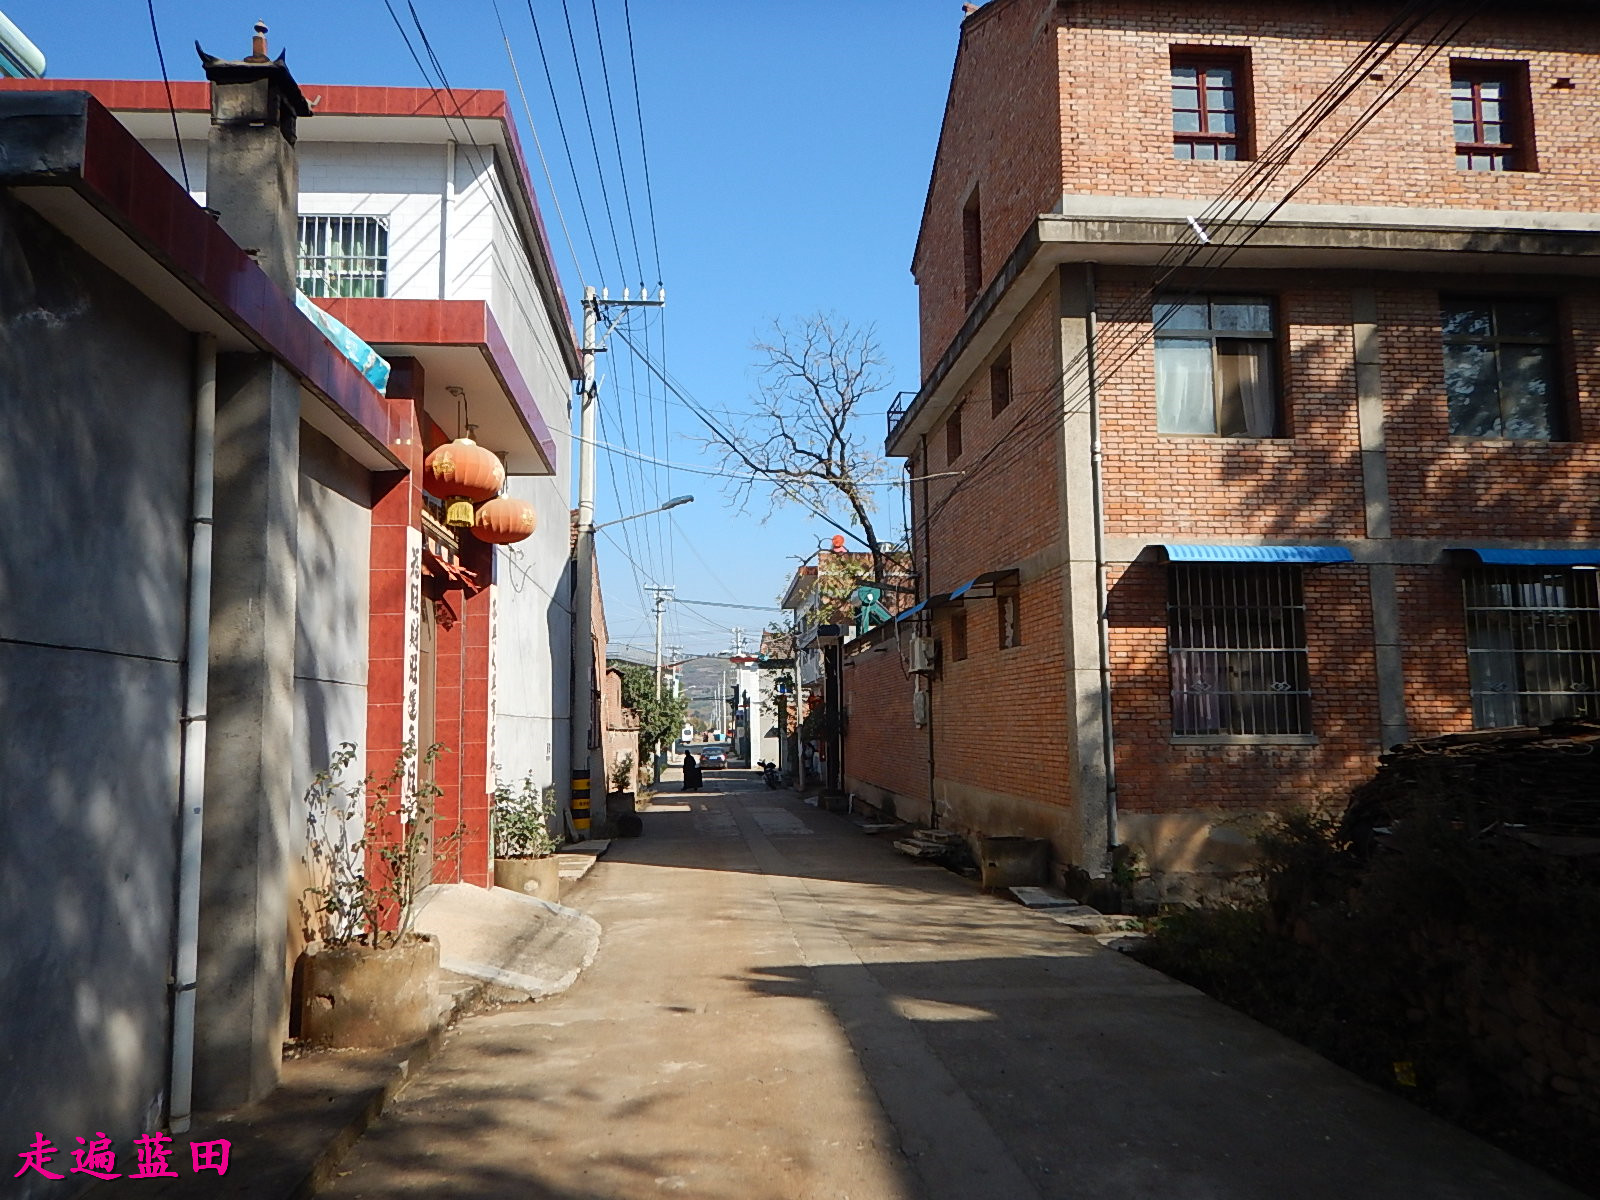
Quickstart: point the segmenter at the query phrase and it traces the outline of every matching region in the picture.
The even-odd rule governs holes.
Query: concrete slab
[[[598,923],[578,910],[501,888],[482,889],[466,884],[449,884],[429,886],[420,896],[415,928],[439,938],[441,969],[475,979],[500,989],[497,998],[509,1000],[539,999],[566,991],[597,954],[600,932]]]

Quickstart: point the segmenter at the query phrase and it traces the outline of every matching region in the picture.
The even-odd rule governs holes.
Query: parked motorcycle
[[[759,760],[757,765],[762,769],[764,781],[768,789],[775,790],[780,787],[780,780],[776,763]]]

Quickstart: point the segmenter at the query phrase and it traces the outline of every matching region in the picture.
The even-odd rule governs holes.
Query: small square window
[[[1564,435],[1562,417],[1563,408],[1557,310],[1551,302],[1522,299],[1446,298],[1440,306],[1450,434],[1471,437],[1559,441]]]
[[[998,639],[1000,650],[1015,648],[1021,644],[1019,600],[1017,594],[1001,592],[997,597],[998,631],[999,635]]]
[[[1157,430],[1162,433],[1267,438],[1283,436],[1275,376],[1277,349],[1273,307],[1268,298],[1242,296],[1169,296],[1159,299],[1152,312],[1155,331]]]
[[[379,216],[301,216],[298,221],[299,242],[296,286],[309,297],[386,297],[387,290],[388,218]]]
[[[997,416],[1009,406],[1012,396],[1012,375],[1010,350],[1006,349],[990,368],[991,416]]]
[[[1526,63],[1499,61],[1453,60],[1451,94],[1457,168],[1473,171],[1536,171],[1531,118],[1532,104]]]
[[[968,639],[967,616],[964,611],[958,611],[951,617],[950,638],[950,658],[954,661],[965,660],[968,656]]]
[[[1180,159],[1235,160],[1251,158],[1248,104],[1248,51],[1221,49],[1174,50],[1171,55],[1171,97],[1173,157]]]
[[[954,464],[962,454],[962,406],[958,405],[948,418],[946,424],[946,464]]]
[[[1284,566],[1175,565],[1168,568],[1168,636],[1172,705],[1172,729],[1174,736],[1239,737],[1310,734],[1311,730],[1309,673],[1300,567]]]

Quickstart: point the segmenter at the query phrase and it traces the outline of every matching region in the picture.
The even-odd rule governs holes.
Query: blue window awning
[[[926,599],[903,611],[896,617],[896,621],[903,621],[913,616],[927,607],[930,601]]]
[[[1473,556],[1480,563],[1491,565],[1569,566],[1600,566],[1600,548],[1558,550],[1514,548],[1510,549],[1460,547],[1452,548],[1452,552]]]
[[[1290,563],[1307,564],[1353,562],[1352,554],[1347,548],[1330,546],[1275,546],[1224,544],[1199,545],[1191,544],[1161,544],[1159,548],[1165,552],[1170,562],[1267,563]]]

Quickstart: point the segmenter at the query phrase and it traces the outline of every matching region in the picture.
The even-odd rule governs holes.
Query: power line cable
[[[167,99],[185,192],[192,190],[181,136],[179,130],[178,117],[171,84],[164,59],[164,52],[154,9],[154,0],[147,0],[147,6],[158,63]]]
[[[628,182],[628,173],[624,162],[620,131],[618,124],[598,10],[597,0],[590,0],[595,32],[598,55],[616,152],[630,238],[632,242],[636,269],[636,277],[642,293],[645,287],[644,273],[639,248],[636,225]]]
[[[532,1],[527,0],[527,8],[545,77],[558,130],[577,198],[581,217],[590,246],[595,270],[597,274],[601,272],[601,260],[584,196],[584,190],[578,180],[575,162],[553,79],[553,75]]]
[[[596,177],[607,219],[620,274],[626,280],[627,272],[623,262],[614,213],[609,196],[604,170],[601,163],[598,139],[595,134],[591,111],[576,42],[568,0],[561,0],[580,100],[583,108],[596,168]]]
[[[658,288],[662,287],[662,276],[652,182],[646,140],[632,24],[630,0],[624,0],[623,9],[627,34],[629,58],[635,103],[636,120],[639,132],[641,160],[643,165],[646,198],[652,246]]]

